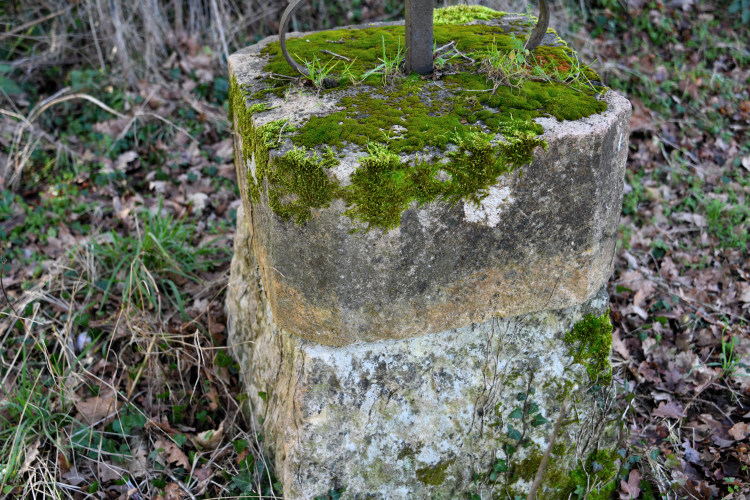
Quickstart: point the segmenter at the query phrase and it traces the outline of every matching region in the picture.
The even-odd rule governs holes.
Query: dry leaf
[[[115,466],[106,462],[99,462],[98,467],[99,483],[105,483],[110,481],[119,480],[122,478],[122,473],[125,472],[122,468]]]
[[[654,283],[644,276],[640,271],[635,270],[633,271],[629,271],[623,274],[619,283],[635,292],[642,291],[644,300],[650,297],[656,289]]]
[[[184,468],[189,472],[191,468],[188,458],[176,444],[169,440],[159,439],[153,444],[157,450],[164,450],[159,453],[166,463],[174,463]]]
[[[123,171],[127,169],[128,164],[132,162],[138,158],[138,152],[132,151],[127,151],[119,155],[115,163],[114,168],[119,171]]]
[[[196,470],[193,476],[198,482],[194,487],[194,492],[195,496],[204,494],[210,481],[213,476],[213,471],[210,466],[206,467],[202,467]]]
[[[144,448],[137,448],[133,454],[132,459],[128,462],[127,466],[128,470],[133,477],[138,478],[145,476],[148,467],[147,460],[147,450]]]
[[[113,393],[103,398],[99,396],[75,403],[82,419],[90,425],[92,425],[112,415],[122,406],[122,402],[117,401]]]
[[[747,424],[743,422],[739,422],[732,427],[728,432],[735,440],[742,440],[746,438],[750,433],[750,429]]]
[[[613,349],[618,353],[626,360],[630,359],[630,355],[626,345],[622,340],[621,337],[619,328],[615,328],[613,332]]]
[[[195,442],[201,446],[208,449],[215,449],[221,442],[223,438],[223,421],[218,428],[219,429],[206,431],[200,433],[195,436]]]
[[[642,305],[645,302],[646,296],[645,292],[642,290],[638,290],[635,294],[633,300],[633,302],[634,306],[638,307]]]
[[[632,500],[637,499],[640,494],[640,488],[639,488],[641,477],[640,473],[636,468],[630,472],[627,482],[621,479],[621,485],[620,500]]]
[[[29,470],[31,463],[35,460],[39,453],[40,440],[36,440],[29,448],[25,449],[25,456],[24,461],[21,468],[18,473],[19,475],[23,474]]]
[[[72,467],[68,472],[62,475],[62,478],[66,480],[67,483],[73,486],[77,486],[81,484],[89,481],[89,479],[77,471],[76,467]]]
[[[674,402],[670,402],[666,404],[662,401],[657,409],[653,413],[654,416],[662,417],[667,418],[681,418],[685,417],[684,410],[682,406]]]
[[[165,488],[165,493],[164,500],[180,500],[185,498],[184,492],[182,490],[176,483],[169,483]]]

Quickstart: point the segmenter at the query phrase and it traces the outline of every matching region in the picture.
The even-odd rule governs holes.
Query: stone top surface
[[[437,70],[435,80],[367,73],[397,54],[403,24],[390,23],[312,33],[290,33],[289,51],[298,61],[318,59],[321,65],[337,63],[340,87],[328,89],[303,88],[279,53],[275,36],[230,56],[231,114],[235,127],[238,178],[266,293],[280,327],[329,346],[390,338],[404,338],[464,326],[493,315],[508,316],[581,304],[599,290],[611,274],[627,147],[630,105],[623,97],[589,83],[598,77],[584,66],[574,83],[561,81],[577,65],[577,57],[551,32],[534,55],[534,65],[547,68],[546,79],[529,74],[524,82],[502,85],[484,73],[488,53],[515,54],[530,28],[524,16],[500,15],[463,25],[435,24],[436,45],[457,48],[454,58]]]

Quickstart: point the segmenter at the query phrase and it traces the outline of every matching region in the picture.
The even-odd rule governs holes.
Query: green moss
[[[564,341],[572,347],[571,353],[575,362],[585,366],[591,382],[602,385],[608,385],[612,380],[612,370],[610,360],[612,344],[612,325],[609,318],[609,310],[599,318],[594,315],[585,315],[583,319],[574,325],[573,330],[564,336]]]
[[[433,23],[435,26],[444,25],[449,25],[462,24],[477,20],[483,20],[498,19],[504,17],[506,13],[496,11],[487,7],[472,5],[459,4],[458,5],[435,9],[433,16]]]
[[[416,472],[417,479],[421,482],[428,485],[437,486],[441,485],[447,477],[446,469],[456,461],[454,457],[453,459],[442,461],[435,465],[434,466],[419,468]]]
[[[310,156],[304,148],[299,149],[295,148],[282,157],[277,158],[270,162],[267,177],[269,185],[269,203],[274,212],[286,220],[294,219],[297,224],[304,224],[311,216],[311,209],[327,207],[334,198],[338,192],[338,184],[330,180],[325,170],[337,166],[338,162],[332,150],[328,148],[322,157],[315,152]]]
[[[349,79],[340,78],[341,88],[320,91],[335,98],[339,111],[323,116],[312,116],[295,130],[282,120],[254,129],[252,115],[266,110],[263,104],[245,104],[283,91],[277,80],[254,81],[251,95],[240,90],[234,78],[231,83],[230,119],[236,118],[238,134],[242,137],[242,158],[246,161],[255,160],[255,170],[248,180],[248,191],[253,203],[260,203],[262,189],[267,189],[270,207],[279,217],[302,224],[311,218],[311,210],[328,206],[333,199],[342,198],[348,207],[343,215],[365,224],[367,228],[390,229],[398,226],[403,212],[415,201],[420,205],[443,199],[452,203],[463,201],[479,204],[498,177],[512,172],[532,161],[534,148],[547,146],[540,136],[544,129],[532,120],[546,116],[574,120],[605,110],[606,106],[591,89],[570,87],[560,83],[526,81],[520,88],[494,87],[479,70],[479,56],[491,45],[508,52],[518,45],[515,25],[521,38],[528,30],[528,23],[520,22],[509,28],[484,24],[467,26],[460,23],[501,18],[504,14],[482,7],[457,6],[436,10],[435,43],[440,46],[452,41],[460,51],[478,56],[474,63],[462,62],[457,73],[443,77],[440,83],[428,82],[413,74],[392,87],[383,87],[380,75],[368,76],[364,86],[352,90]],[[319,59],[321,64],[342,62],[321,51],[332,51],[352,59],[347,70],[360,77],[377,66],[384,54],[393,56],[402,43],[404,26],[390,26],[373,28],[330,30],[287,41],[289,52],[299,61]],[[337,165],[336,155],[346,146],[354,144],[369,152],[352,175],[350,186],[340,187],[328,170]],[[572,51],[566,47],[540,48],[539,59],[551,67],[570,68]],[[264,72],[296,75],[283,58],[278,43],[271,43],[261,52],[269,58]],[[295,148],[282,156],[269,159],[269,150],[279,147],[282,133],[291,139]],[[448,163],[419,159],[418,152],[441,153]],[[495,141],[495,134],[502,134],[504,141]],[[449,175],[438,180],[440,170]],[[404,154],[417,154],[405,160]]]
[[[558,498],[565,499],[571,498],[581,500],[584,496],[588,500],[607,500],[611,499],[617,487],[615,477],[619,469],[618,456],[615,450],[608,451],[600,450],[590,454],[585,463],[572,471],[565,478],[565,484],[561,489]],[[586,496],[587,487],[594,484],[601,484],[598,490],[589,491]]]
[[[369,156],[362,159],[359,167],[351,177],[352,187],[343,194],[347,204],[346,216],[367,224],[368,230],[372,228],[392,229],[398,225],[402,214],[414,200],[421,205],[442,198],[453,204],[461,200],[478,204],[488,193],[487,188],[494,184],[499,176],[511,172],[532,160],[534,147],[540,146],[546,149],[546,143],[530,134],[512,136],[507,142],[493,147],[491,135],[475,132],[469,132],[462,135],[456,135],[450,140],[457,145],[457,150],[447,152],[448,164],[415,161],[415,165],[401,161],[399,157],[383,145],[370,142],[367,146]],[[450,179],[441,183],[435,177],[440,169],[450,174]]]
[[[247,180],[248,194],[253,203],[259,203],[263,187],[267,182],[269,203],[274,212],[286,220],[294,219],[300,225],[310,218],[312,208],[319,208],[327,206],[338,192],[338,185],[330,180],[325,170],[336,166],[338,162],[330,148],[321,156],[316,152],[310,154],[303,148],[295,148],[283,156],[270,161],[269,150],[279,146],[280,135],[285,131],[293,132],[295,128],[287,126],[286,120],[276,120],[259,127],[254,127],[252,115],[270,109],[263,103],[257,103],[250,106],[246,105],[247,94],[239,86],[234,76],[230,83],[230,93],[229,120],[235,122],[236,133],[241,137],[243,163],[254,159],[255,172],[249,174]]]

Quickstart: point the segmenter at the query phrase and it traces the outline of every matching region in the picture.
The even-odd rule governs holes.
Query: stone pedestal
[[[230,341],[240,364],[253,416],[261,427],[286,499],[309,499],[346,486],[346,498],[459,498],[470,492],[484,498],[526,496],[565,400],[571,403],[547,468],[540,498],[568,498],[581,477],[593,477],[599,488],[610,487],[616,427],[611,423],[611,329],[605,285],[611,274],[622,194],[630,112],[629,102],[613,92],[577,96],[558,86],[536,88],[535,102],[498,89],[499,98],[473,98],[476,79],[446,76],[442,81],[408,79],[321,92],[273,87],[276,57],[271,38],[229,57],[236,160],[244,210],[238,213],[235,249],[227,301]],[[357,42],[366,36],[393,35],[393,24],[317,34],[298,34],[297,51],[324,41],[332,52],[355,59]],[[525,30],[516,16],[476,22],[461,35],[470,38]],[[404,126],[376,113],[399,108]],[[560,52],[555,35],[545,38],[550,59]],[[368,122],[386,137],[379,145]],[[370,134],[365,142],[351,130]],[[436,38],[453,36],[436,30]]]

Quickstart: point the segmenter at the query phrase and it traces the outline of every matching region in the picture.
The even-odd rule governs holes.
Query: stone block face
[[[345,499],[463,498],[472,486],[473,472],[487,472],[501,459],[518,477],[511,482],[474,487],[483,499],[506,491],[526,496],[565,397],[574,404],[565,419],[552,456],[540,498],[557,498],[569,472],[593,450],[611,448],[615,441],[609,419],[612,394],[608,387],[595,392],[585,366],[575,363],[564,337],[585,314],[600,316],[608,311],[608,296],[602,288],[580,305],[508,318],[493,317],[482,322],[412,338],[384,340],[332,348],[297,336],[283,329],[273,313],[250,241],[255,237],[240,213],[227,301],[230,342],[238,359],[254,419],[262,418],[262,431],[276,464],[276,471],[286,499],[309,499],[346,485]],[[531,445],[507,456],[505,445],[514,445],[513,428],[531,440]]]
[[[252,242],[273,316],[282,330],[328,346],[342,346],[368,341],[408,338],[460,328],[490,320],[576,306],[594,297],[610,278],[613,264],[627,152],[631,106],[625,98],[611,91],[604,96],[608,111],[575,121],[558,122],[555,118],[536,118],[543,127],[548,150],[536,149],[532,164],[501,177],[478,206],[466,200],[451,204],[441,201],[422,206],[413,203],[402,215],[399,227],[388,231],[351,232],[364,226],[341,214],[347,209],[342,199],[333,200],[328,207],[312,209],[312,216],[302,227],[275,214],[263,189],[258,204],[248,199],[247,178],[256,172],[255,157],[245,161],[238,156],[238,171],[247,219],[255,235]],[[324,116],[337,109],[335,99],[328,94],[287,99],[270,96],[263,99],[272,109],[252,115],[256,127],[285,117],[291,126],[305,122],[311,115]],[[229,71],[239,84],[253,86],[268,60],[261,52],[271,38],[230,56]],[[343,149],[340,165],[328,173],[342,185],[347,185],[365,152],[351,143]],[[270,163],[293,148],[289,139],[270,153]],[[239,152],[244,138],[236,136]]]

